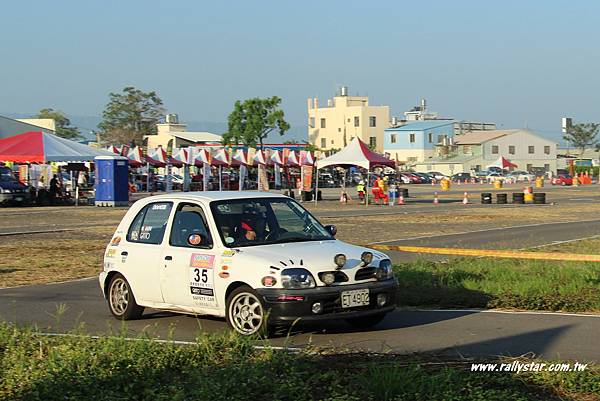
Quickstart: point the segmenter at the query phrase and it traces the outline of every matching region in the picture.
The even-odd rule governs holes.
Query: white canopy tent
[[[377,166],[386,166],[395,168],[395,162],[369,149],[367,145],[363,141],[356,137],[344,148],[338,152],[326,158],[316,161],[315,165],[317,174],[316,181],[316,187],[318,192],[318,169],[330,166],[342,166],[340,167],[356,166],[361,167],[367,170],[366,201],[366,205],[368,205],[368,193],[370,168]],[[317,196],[315,196],[315,204],[317,200]]]

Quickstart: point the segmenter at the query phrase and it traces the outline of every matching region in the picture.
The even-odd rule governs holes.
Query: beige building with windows
[[[309,98],[307,103],[308,111],[308,142],[313,145],[323,150],[339,149],[345,147],[353,138],[358,137],[379,152],[383,152],[383,142],[384,130],[389,127],[389,106],[370,106],[368,96],[348,96],[347,87],[343,87],[339,96],[327,100],[326,105],[320,107],[318,98]]]

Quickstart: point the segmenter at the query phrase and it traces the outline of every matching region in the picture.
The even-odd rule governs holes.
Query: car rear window
[[[172,202],[158,202],[149,204],[142,209],[135,218],[128,231],[127,240],[130,242],[134,242],[150,244],[160,244],[163,239],[167,223],[171,212],[172,206]]]

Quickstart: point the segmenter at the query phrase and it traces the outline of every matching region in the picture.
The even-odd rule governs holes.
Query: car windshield
[[[284,198],[256,198],[254,199],[242,199],[215,201],[211,203],[211,208],[219,233],[224,244],[228,247],[254,246],[293,242],[332,240],[331,234],[307,211],[293,200]]]
[[[0,182],[12,182],[16,181],[16,179],[13,174],[10,168],[4,167],[0,167]]]

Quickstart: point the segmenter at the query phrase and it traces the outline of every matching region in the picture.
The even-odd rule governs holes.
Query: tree
[[[580,150],[580,158],[587,147],[592,147],[599,143],[596,137],[600,128],[600,124],[596,123],[578,123],[580,124],[575,124],[568,128],[567,131],[563,137],[563,139],[571,144]]]
[[[276,130],[282,135],[291,127],[284,119],[284,112],[278,107],[282,100],[278,97],[274,96],[266,99],[256,98],[249,99],[242,102],[238,100],[235,102],[234,109],[230,114],[228,118],[228,132],[223,135],[223,144],[227,145],[241,143],[247,146],[255,146],[259,143],[262,150],[264,140],[268,134]]]
[[[110,93],[108,102],[103,113],[103,121],[97,126],[101,129],[100,137],[103,142],[117,144],[128,144],[133,141],[141,143],[144,135],[151,135],[156,133],[156,124],[165,112],[162,101],[155,91],[145,92],[133,87],[125,87],[121,93]]]
[[[83,138],[80,133],[79,129],[71,126],[71,122],[62,111],[49,108],[43,108],[37,114],[36,118],[43,119],[54,119],[56,127],[55,132],[56,135],[63,138],[74,140]]]

